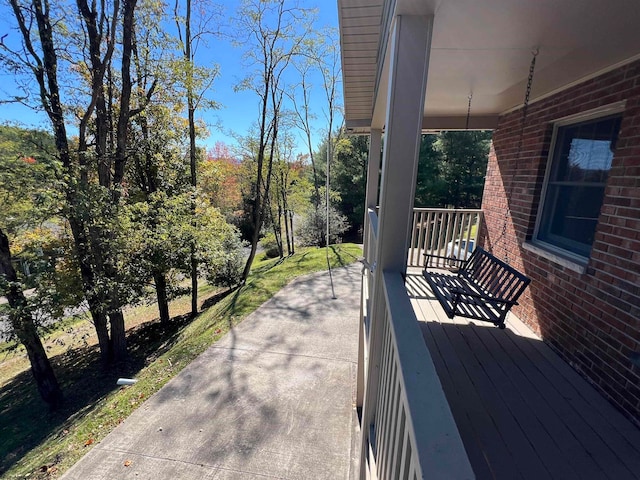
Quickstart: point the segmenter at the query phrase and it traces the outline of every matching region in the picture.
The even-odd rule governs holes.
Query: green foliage
[[[269,232],[264,235],[260,241],[260,244],[264,250],[265,258],[273,258],[278,257],[280,253],[279,250],[275,235],[273,232]]]
[[[358,238],[363,227],[367,174],[368,152],[368,136],[343,136],[335,143],[332,170],[331,187],[339,193],[340,197],[337,208],[346,217],[350,227],[347,232],[348,238]]]
[[[41,325],[51,325],[52,320],[62,318],[67,308],[79,306],[83,301],[82,284],[74,254],[72,240],[65,229],[61,225],[51,224],[49,228],[39,228],[28,231],[18,237],[13,247],[30,266],[32,273],[23,280],[26,287],[36,288],[27,298],[35,321]]]
[[[198,246],[200,269],[209,282],[215,285],[220,285],[231,287],[237,284],[241,277],[244,258],[244,245],[236,228],[228,223],[217,208],[207,205],[197,211],[196,222],[198,226],[195,233],[195,239]]]
[[[491,133],[487,131],[453,131],[441,133],[437,135],[424,135],[421,144],[417,186],[415,206],[431,207],[479,208],[481,203],[484,184]]]
[[[447,185],[441,175],[442,155],[439,151],[435,149],[435,143],[439,136],[432,134],[422,135],[419,154],[419,160],[417,176],[415,199],[415,207],[437,207],[446,205],[445,201]]]
[[[169,196],[165,191],[151,193],[146,201],[140,201],[123,207],[121,228],[117,231],[123,244],[122,268],[123,282],[127,282],[135,292],[134,298],[144,298],[147,287],[151,284],[151,277],[154,270],[167,275],[172,269],[187,271],[189,267],[190,241],[192,236],[191,225],[190,195],[184,194]],[[169,282],[169,298],[184,292],[177,287],[178,277],[173,277],[174,282]]]
[[[60,208],[61,192],[59,178],[59,165],[53,154],[55,148],[52,137],[45,132],[8,126],[0,126],[0,194],[0,224],[11,237],[19,232],[39,224],[57,212]]]
[[[191,243],[195,242],[198,247],[198,257],[201,273],[213,284],[231,286],[238,282],[239,269],[242,264],[242,244],[236,229],[226,222],[219,210],[209,205],[202,196],[197,200],[198,206],[194,215],[191,209],[192,204],[190,192],[169,196],[166,192],[158,191],[149,195],[147,200],[125,206],[119,236],[125,247],[122,261],[123,283],[127,283],[136,293],[138,298],[144,298],[154,271],[168,276],[169,299],[186,292],[180,286],[180,279],[190,271]]]
[[[52,137],[45,132],[0,125],[0,227],[6,229],[11,239],[11,254],[23,288],[35,288],[27,297],[27,307],[38,323],[50,325],[54,320],[63,316],[65,308],[77,306],[83,301],[82,285],[79,277],[72,244],[66,225],[58,216],[62,208],[62,191],[59,164],[54,155],[55,147]]]

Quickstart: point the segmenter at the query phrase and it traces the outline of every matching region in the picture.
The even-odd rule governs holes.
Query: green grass
[[[171,328],[163,327],[156,319],[139,323],[128,332],[129,360],[115,371],[105,372],[100,368],[98,347],[91,345],[74,348],[51,358],[65,395],[65,406],[57,412],[48,413],[45,404],[39,399],[28,370],[22,371],[5,383],[0,394],[0,474],[1,478],[22,479],[57,478],[154,393],[202,352],[294,278],[301,275],[327,269],[327,249],[308,248],[282,260],[277,259],[256,261],[246,285],[234,291],[211,296],[205,303],[210,305],[192,321],[185,315],[172,318]],[[342,244],[329,248],[329,260],[333,268],[354,262],[361,253],[360,247],[352,244]],[[138,383],[130,387],[115,387],[116,379],[121,376],[138,378]],[[130,313],[146,317],[150,313],[139,308]]]

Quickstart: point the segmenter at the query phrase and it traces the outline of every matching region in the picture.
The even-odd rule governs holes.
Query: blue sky
[[[232,146],[234,142],[232,132],[244,136],[249,130],[257,118],[258,106],[257,94],[247,91],[234,92],[234,88],[245,75],[241,59],[242,51],[233,47],[230,41],[222,39],[210,40],[208,49],[201,48],[198,56],[218,65],[220,72],[207,96],[221,105],[220,110],[208,111],[201,111],[197,116],[208,125],[210,134],[208,138],[199,140],[199,143],[211,148],[218,140]],[[0,107],[0,122],[18,123],[24,126],[50,129],[46,116],[42,113],[35,112],[21,105],[2,103]],[[325,27],[338,27],[337,0],[302,0],[301,5],[316,8],[318,12],[315,28],[319,30]],[[312,93],[312,109],[316,114],[313,143],[317,146],[326,130],[326,123],[323,111],[325,103],[324,94],[316,77],[317,88]],[[0,100],[15,92],[15,80],[12,75],[0,68]],[[0,35],[8,34],[15,37],[18,33],[8,30],[6,19],[12,15],[5,2],[0,5]],[[232,16],[238,2],[233,0],[222,0],[226,15]],[[306,152],[301,139],[298,150]],[[340,96],[343,85],[339,85]]]

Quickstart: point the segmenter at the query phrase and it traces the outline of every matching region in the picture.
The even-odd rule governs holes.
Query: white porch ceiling
[[[473,94],[471,128],[491,128],[495,123],[496,116],[522,104],[533,48],[539,48],[531,101],[640,56],[640,0],[338,0],[346,126],[354,131],[366,132],[371,126],[382,129],[384,102],[380,102],[386,95],[385,63],[390,20],[397,14],[435,14],[423,126],[430,129],[464,128],[469,93]],[[376,87],[380,97],[376,107]]]

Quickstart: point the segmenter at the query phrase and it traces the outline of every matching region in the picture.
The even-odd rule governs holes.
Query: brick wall
[[[500,258],[508,258],[509,262],[533,280],[514,312],[537,332],[634,422],[640,426],[640,366],[631,360],[634,354],[640,355],[640,62],[635,62],[530,105],[519,157],[518,150],[522,111],[517,111],[502,117],[493,137],[482,205],[486,222],[482,235],[483,244]],[[587,272],[580,274],[521,247],[533,236],[553,128],[554,120],[624,100],[626,104]]]

